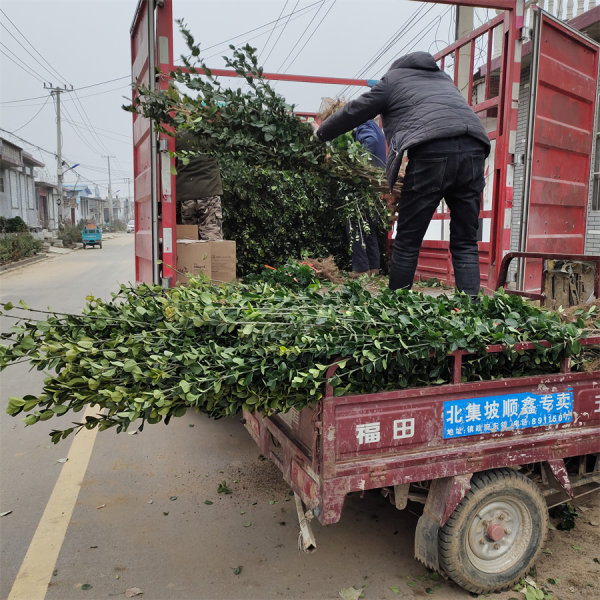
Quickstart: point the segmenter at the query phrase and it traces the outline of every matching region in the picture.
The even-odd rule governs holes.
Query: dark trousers
[[[351,237],[352,247],[352,272],[364,273],[370,270],[378,270],[380,267],[380,252],[378,240],[376,232],[376,225],[372,219],[368,216],[369,233],[366,232],[362,226],[354,221],[347,223],[347,232]]]
[[[440,139],[417,146],[408,150],[408,162],[398,209],[397,231],[394,243],[390,269],[389,289],[411,289],[418,260],[418,256],[422,241],[431,220],[440,202],[444,198],[450,210],[450,247],[457,289],[473,296],[478,293],[480,286],[480,277],[477,239],[481,194],[485,184],[484,171],[486,148],[482,143],[467,135],[457,137]]]

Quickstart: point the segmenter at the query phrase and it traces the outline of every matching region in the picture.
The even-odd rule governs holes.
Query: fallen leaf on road
[[[233,567],[233,571],[234,575],[238,575],[240,574],[242,570],[242,566],[238,566],[234,568]]]
[[[61,458],[56,461],[56,462],[61,463],[66,463],[68,460],[68,458]]]
[[[222,481],[219,485],[217,491],[217,493],[222,494],[232,494],[232,490],[227,487],[226,481]]]
[[[340,590],[339,595],[342,600],[359,600],[363,590],[358,590],[353,587],[348,588],[344,588]]]
[[[133,588],[128,588],[125,593],[126,598],[132,598],[136,596],[140,595],[144,593],[143,590],[137,587],[131,587]]]
[[[101,509],[105,507],[106,505],[107,504],[102,504],[98,506],[97,505],[96,509]]]
[[[172,502],[173,501],[177,500],[177,496],[172,496],[169,498]]]
[[[13,511],[11,510],[7,510],[9,511],[5,511],[1,513],[0,512],[0,517],[3,517],[8,515],[12,513]]]
[[[83,584],[81,587],[82,590],[88,590],[92,589],[93,586],[90,584]]]
[[[246,522],[242,525],[245,527],[249,527],[253,524],[250,522]]]
[[[128,432],[128,435],[135,435],[139,432],[137,430],[133,430],[135,431]]]

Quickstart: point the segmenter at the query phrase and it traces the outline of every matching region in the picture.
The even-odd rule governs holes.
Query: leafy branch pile
[[[28,360],[40,370],[54,371],[46,377],[41,395],[9,399],[9,414],[28,413],[24,422],[29,425],[96,404],[104,413],[51,435],[55,443],[79,427],[125,430],[137,420],[138,427],[183,415],[191,407],[216,418],[236,414],[242,407],[268,414],[293,408],[299,409],[321,398],[328,379],[336,395],[449,383],[452,363],[447,353],[459,348],[475,352],[464,368],[465,379],[474,380],[558,370],[561,353],[576,354],[582,350],[577,339],[581,331],[575,324],[562,324],[557,315],[541,311],[518,298],[499,292],[475,305],[466,297],[428,297],[418,293],[385,290],[375,297],[354,281],[340,289],[324,288],[310,278],[302,288],[282,268],[281,272],[294,286],[254,279],[239,285],[217,286],[193,277],[188,286],[166,290],[146,285],[135,287],[123,285],[110,301],[90,297],[82,315],[49,313],[45,319],[23,318],[5,335],[9,345],[0,346],[0,370],[17,361]],[[552,348],[538,347],[536,351],[485,354],[486,344],[548,339]],[[327,370],[339,358],[336,372],[327,378]],[[16,310],[10,303],[4,305],[4,314]]]
[[[178,22],[189,49],[190,57],[182,56],[186,69],[169,73],[169,89],[156,91],[141,87],[133,104],[124,109],[153,118],[161,130],[176,137],[178,163],[186,165],[193,156],[208,155],[217,158],[223,181],[223,227],[225,239],[236,240],[238,273],[246,274],[260,270],[265,261],[281,265],[289,258],[333,255],[340,269],[349,266],[349,244],[346,233],[346,221],[350,218],[368,230],[366,215],[371,214],[385,227],[386,207],[381,199],[382,171],[369,165],[367,151],[347,133],[327,145],[314,140],[311,125],[301,121],[286,102],[263,77],[263,70],[258,64],[255,49],[247,45],[239,50],[231,45],[232,57],[224,57],[227,67],[236,71],[244,81],[244,88],[231,89],[224,86],[200,58],[200,48],[183,22]]]

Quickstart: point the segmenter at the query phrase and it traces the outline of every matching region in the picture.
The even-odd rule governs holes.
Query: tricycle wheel
[[[493,592],[508,588],[520,579],[532,566],[542,548],[548,528],[548,512],[544,498],[537,486],[530,479],[515,471],[507,468],[488,471],[474,475],[471,481],[471,488],[439,532],[439,563],[448,576],[465,589],[477,593]]]
[[[100,249],[102,249],[102,243],[99,244]]]
[[[84,250],[86,248],[86,244],[84,243],[82,245]]]

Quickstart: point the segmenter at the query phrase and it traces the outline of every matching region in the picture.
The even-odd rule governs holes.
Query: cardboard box
[[[177,270],[181,272],[177,274],[177,282],[185,285],[188,281],[187,273],[194,275],[203,273],[215,281],[222,282],[228,282],[236,280],[236,246],[235,241],[224,240],[220,241],[204,241],[184,239],[177,239]]]
[[[215,281],[224,282],[228,282],[235,281],[236,277],[236,241],[223,240],[222,241],[202,242],[200,243],[210,244],[211,250],[210,254],[211,260],[211,279]]]
[[[186,239],[193,240],[198,240],[198,225],[188,225],[176,224],[176,240]]]

